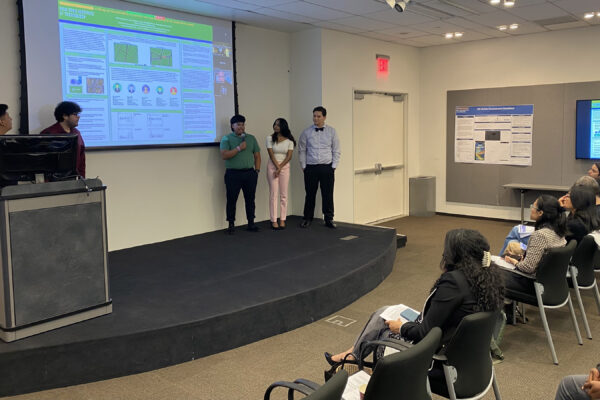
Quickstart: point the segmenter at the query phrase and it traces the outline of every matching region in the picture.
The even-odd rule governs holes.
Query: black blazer
[[[473,295],[469,285],[462,271],[455,270],[443,273],[436,283],[432,292],[426,302],[421,321],[411,322],[407,322],[401,326],[401,336],[407,340],[417,342],[424,338],[429,331],[436,326],[442,328],[442,344],[446,344],[450,339],[454,333],[458,325],[465,316],[477,312],[477,302]]]

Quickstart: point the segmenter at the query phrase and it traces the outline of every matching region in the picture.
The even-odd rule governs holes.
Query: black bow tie
[[[317,131],[323,131],[324,129],[324,127],[318,128],[319,127],[315,127],[315,131],[319,132]]]

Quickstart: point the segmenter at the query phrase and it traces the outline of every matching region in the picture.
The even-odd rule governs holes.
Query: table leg
[[[524,197],[525,191],[524,189],[520,189],[521,211],[521,223],[523,226],[524,222]]]

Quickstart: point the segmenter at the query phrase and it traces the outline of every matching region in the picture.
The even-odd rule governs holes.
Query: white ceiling
[[[586,12],[600,12],[600,0],[516,0],[515,7],[507,8],[501,5],[491,6],[488,0],[411,0],[404,13],[400,13],[392,9],[382,0],[126,0],[132,2],[220,18],[279,31],[294,32],[319,27],[355,34],[371,38],[418,47],[455,43],[459,41],[470,41],[530,34],[555,30],[580,28],[600,24],[600,16],[589,20],[583,18]],[[518,23],[520,27],[515,30],[499,31],[496,26]],[[443,37],[446,32],[464,32],[461,39],[447,39]]]

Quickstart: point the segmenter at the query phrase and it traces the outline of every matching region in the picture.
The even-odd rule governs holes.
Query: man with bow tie
[[[341,153],[338,136],[334,128],[325,124],[327,112],[323,106],[313,108],[313,125],[303,131],[298,141],[299,158],[304,174],[305,191],[306,193],[303,219],[300,226],[307,229],[311,224],[313,219],[317,188],[321,186],[322,208],[326,226],[335,230],[336,226],[333,221],[334,211],[333,197],[334,189],[334,173],[339,162]]]

